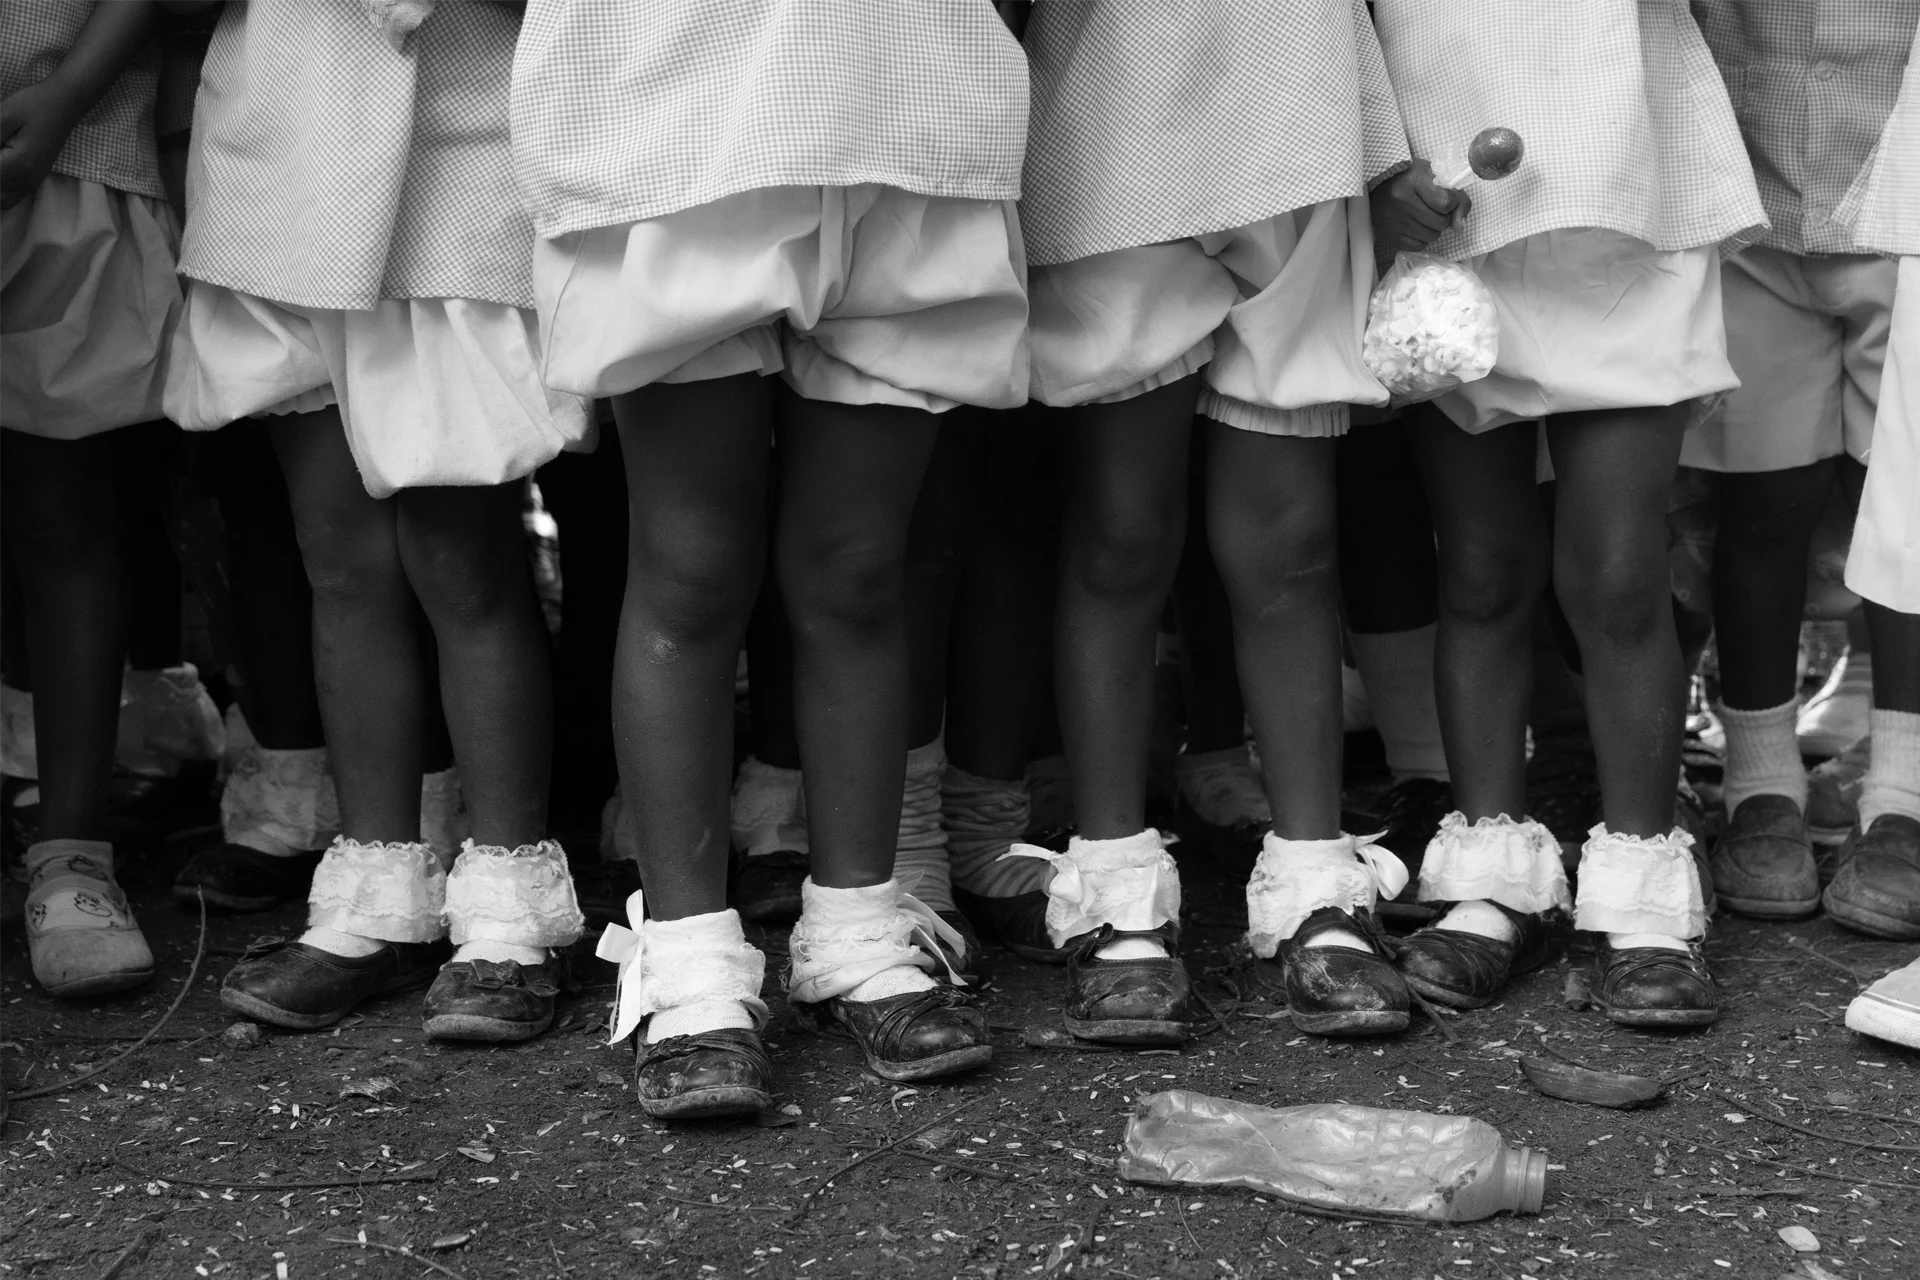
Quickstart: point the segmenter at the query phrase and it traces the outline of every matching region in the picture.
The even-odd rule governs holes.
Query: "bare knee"
[[[1182,531],[1167,513],[1145,510],[1107,515],[1070,535],[1066,571],[1073,582],[1084,594],[1112,603],[1137,602],[1150,597],[1157,603],[1169,588],[1177,563]]]
[[[1337,533],[1331,503],[1296,503],[1250,513],[1223,511],[1217,506],[1211,514],[1208,532],[1213,553],[1237,612],[1259,615],[1297,596],[1333,590],[1337,571]]]
[[[864,533],[820,539],[796,538],[780,549],[778,568],[781,591],[797,632],[829,628],[846,636],[873,637],[898,620],[904,579],[904,548],[889,545],[874,535]]]
[[[1546,585],[1548,567],[1544,550],[1477,546],[1443,549],[1441,560],[1441,608],[1448,617],[1473,625],[1488,626],[1514,622],[1528,616]]]
[[[763,559],[757,543],[691,522],[679,522],[673,528],[636,526],[630,543],[626,609],[644,614],[649,628],[679,644],[697,644],[737,630],[744,624],[759,588]]]
[[[1632,647],[1644,643],[1664,629],[1672,630],[1671,594],[1664,559],[1636,553],[1625,547],[1608,547],[1583,555],[1572,550],[1559,554],[1555,568],[1557,594],[1568,620],[1583,643],[1600,643],[1618,647]]]

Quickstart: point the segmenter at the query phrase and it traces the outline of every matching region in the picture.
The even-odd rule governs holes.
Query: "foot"
[[[1370,1035],[1403,1031],[1410,1022],[1410,999],[1406,983],[1383,953],[1372,913],[1362,910],[1351,914],[1335,906],[1316,910],[1280,948],[1291,1020],[1301,1031],[1326,1036]],[[1316,937],[1335,931],[1369,943],[1369,950],[1349,944],[1310,946]]]
[[[1826,911],[1835,921],[1855,931],[1875,937],[1907,941],[1920,940],[1920,822],[1900,814],[1882,814],[1864,833],[1857,833],[1841,851],[1835,874],[1823,897]]]
[[[1832,848],[1843,844],[1858,822],[1859,802],[1871,756],[1871,737],[1863,737],[1841,754],[1818,765],[1808,773],[1808,796],[1805,815],[1810,837],[1815,847]],[[1831,878],[1833,867],[1826,867],[1827,880]]]
[[[994,939],[1018,956],[1039,963],[1057,965],[1067,963],[1068,952],[1053,945],[1045,923],[1048,896],[1042,889],[1006,897],[975,895],[955,885],[954,896],[963,913],[986,937]]]
[[[1920,959],[1880,978],[1848,1005],[1845,1018],[1847,1027],[1856,1032],[1912,1048],[1920,1048]]]
[[[1435,1003],[1462,1009],[1481,1008],[1502,993],[1511,978],[1538,968],[1552,959],[1558,921],[1547,914],[1521,913],[1490,901],[1485,904],[1506,919],[1505,936],[1492,936],[1490,932],[1448,926],[1454,912],[1437,924],[1420,930],[1399,943],[1398,967],[1408,986]]]
[[[525,964],[511,960],[468,959],[450,961],[440,969],[423,1001],[423,1032],[432,1039],[489,1042],[525,1041],[545,1031],[553,1022],[556,999],[563,984],[564,956],[556,955],[543,963]]]
[[[802,907],[802,883],[809,873],[810,860],[807,854],[783,850],[764,855],[747,857],[738,863],[734,878],[732,901],[744,920],[764,925],[786,925],[798,920]]]
[[[1785,795],[1759,794],[1740,802],[1708,859],[1717,900],[1732,912],[1757,919],[1788,920],[1811,916],[1819,907],[1820,885],[1806,823],[1797,804]]]
[[[322,853],[298,852],[283,856],[270,855],[244,845],[224,842],[195,853],[177,875],[172,889],[175,901],[185,906],[195,907],[203,894],[209,907],[236,912],[260,912],[286,902],[305,900]]]
[[[1120,931],[1107,924],[1067,941],[1068,989],[1063,1018],[1066,1029],[1077,1038],[1106,1043],[1144,1045],[1175,1045],[1191,1038],[1190,984],[1184,965],[1174,952],[1178,932],[1173,924],[1146,931]],[[1097,953],[1118,941],[1137,940],[1153,943],[1167,954],[1124,959],[1100,959]]]
[[[112,847],[104,842],[52,839],[29,847],[24,858],[29,883],[25,914],[26,935],[34,977],[50,995],[66,998],[88,997],[131,989],[149,983],[154,973],[154,957],[114,875]]]
[[[1697,942],[1663,946],[1616,947],[1609,935],[1595,934],[1590,973],[1591,998],[1613,1022],[1623,1025],[1658,1029],[1706,1026],[1718,1017],[1718,990],[1707,968],[1701,947]]]
[[[653,1045],[636,1041],[636,1086],[641,1110],[652,1119],[685,1120],[758,1113],[769,1104],[772,1075],[770,1060],[757,1031],[739,1028],[724,1028],[691,1035],[673,1036]]]
[[[1450,784],[1442,779],[1410,778],[1395,784],[1386,794],[1382,803],[1381,824],[1385,829],[1377,843],[1399,857],[1409,873],[1407,884],[1394,899],[1380,901],[1375,909],[1379,916],[1404,927],[1431,921],[1438,913],[1433,904],[1417,901],[1421,862],[1427,847],[1437,833],[1440,819],[1455,808]]]
[[[886,1080],[905,1082],[929,1080],[983,1067],[991,1061],[993,1052],[984,1016],[970,994],[941,982],[931,988],[865,1001],[838,996],[813,1004],[795,1003],[791,1006],[801,1023],[816,1032],[843,1036],[857,1042],[869,1069]]]
[[[425,987],[448,950],[445,943],[384,942],[373,954],[353,957],[338,955],[301,941],[276,947],[262,955],[242,960],[228,974],[221,989],[221,1004],[235,1012],[275,1026],[297,1030],[321,1029],[335,1024],[360,1003],[375,996]]]

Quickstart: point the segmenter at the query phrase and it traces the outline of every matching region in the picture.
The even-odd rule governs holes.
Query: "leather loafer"
[[[1899,814],[1882,814],[1865,832],[1855,834],[1841,852],[1834,876],[1823,897],[1828,915],[1847,928],[1874,937],[1907,941],[1920,939],[1920,822]]]
[[[856,1041],[870,1070],[885,1079],[902,1082],[923,1081],[983,1067],[991,1061],[993,1051],[984,1016],[969,994],[943,983],[931,989],[869,1001],[854,1001],[840,996],[816,1003],[796,1003],[791,1006],[801,1024],[816,1032],[845,1036]]]
[[[769,1104],[772,1074],[769,1057],[757,1031],[727,1027],[689,1036],[672,1037],[652,1045],[636,1040],[636,1086],[641,1110],[652,1119],[683,1120],[758,1113]]]
[[[994,897],[972,894],[956,885],[952,892],[960,909],[984,936],[994,939],[1018,956],[1039,963],[1057,965],[1066,963],[1069,955],[1065,949],[1054,947],[1045,924],[1047,894],[1037,890],[1006,897]]]
[[[1689,943],[1686,952],[1662,948],[1614,949],[1605,934],[1596,935],[1590,982],[1592,1000],[1611,1020],[1622,1025],[1651,1028],[1681,1028],[1713,1024],[1718,1015],[1718,990],[1707,968],[1699,943]]]
[[[1191,992],[1187,971],[1176,953],[1177,927],[1170,923],[1150,931],[1119,931],[1108,925],[1068,940],[1068,993],[1062,1016],[1066,1029],[1077,1038],[1113,1044],[1164,1045],[1181,1044],[1192,1036]],[[1112,942],[1131,938],[1157,941],[1169,951],[1169,956],[1133,959],[1099,959],[1095,953]]]
[[[1465,931],[1433,926],[1421,929],[1398,943],[1398,967],[1408,986],[1435,1003],[1461,1009],[1482,1008],[1502,992],[1511,978],[1540,967],[1552,959],[1555,928],[1546,915],[1521,913],[1494,903],[1516,926],[1519,937],[1512,943]]]
[[[1820,884],[1806,822],[1796,802],[1785,796],[1763,794],[1751,796],[1737,806],[1708,860],[1718,901],[1734,913],[1758,919],[1800,919],[1815,913],[1820,904]]]
[[[172,895],[179,904],[196,907],[202,892],[209,907],[236,912],[259,912],[287,902],[305,900],[322,855],[319,851],[276,856],[234,843],[223,843],[195,853],[176,876]]]
[[[784,925],[798,921],[802,907],[802,883],[810,873],[809,855],[783,850],[760,856],[744,858],[737,864],[733,886],[733,902],[744,921],[765,925]]]
[[[447,943],[385,943],[379,951],[364,957],[342,957],[301,942],[289,942],[239,962],[228,974],[221,989],[221,1004],[238,1013],[278,1027],[309,1031],[332,1026],[367,998],[427,986],[448,949]]]
[[[450,961],[439,970],[423,1002],[423,1032],[433,1039],[490,1042],[522,1041],[539,1035],[551,1025],[563,977],[563,959],[557,956],[537,965],[487,960]]]
[[[1351,914],[1335,906],[1314,911],[1280,948],[1291,1020],[1300,1031],[1329,1036],[1385,1034],[1403,1030],[1409,1025],[1411,1001],[1405,979],[1381,953],[1377,925],[1365,909]],[[1336,929],[1366,937],[1375,949],[1364,952],[1348,945],[1306,946],[1314,937]]]

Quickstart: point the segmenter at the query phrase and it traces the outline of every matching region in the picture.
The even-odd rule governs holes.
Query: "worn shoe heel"
[[[636,1087],[640,1109],[652,1119],[685,1120],[756,1114],[769,1105],[772,1075],[770,1060],[759,1034],[750,1029],[724,1028],[692,1035],[672,1037],[652,1045],[635,1038]]]

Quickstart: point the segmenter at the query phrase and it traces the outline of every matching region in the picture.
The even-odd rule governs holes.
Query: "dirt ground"
[[[334,1031],[233,1039],[216,995],[219,978],[254,938],[298,929],[301,911],[209,919],[201,974],[158,1040],[96,1079],[12,1105],[0,1138],[0,1274],[9,1277],[569,1277],[1122,1277],[1137,1280],[1284,1275],[1334,1277],[1874,1277],[1920,1273],[1920,1055],[1853,1035],[1840,1015],[1863,982],[1911,958],[1911,948],[1852,937],[1820,919],[1787,928],[1720,918],[1708,949],[1726,993],[1723,1020],[1702,1034],[1633,1033],[1569,1006],[1566,962],[1527,977],[1497,1005],[1381,1041],[1329,1042],[1296,1034],[1276,999],[1277,972],[1235,953],[1244,918],[1240,873],[1189,841],[1180,847],[1188,899],[1187,956],[1211,1011],[1206,1032],[1179,1053],[1032,1048],[1029,1035],[1058,1027],[1060,973],[998,953],[988,994],[998,1056],[989,1070],[945,1087],[900,1088],[863,1073],[851,1046],[802,1034],[773,997],[777,1110],[754,1122],[667,1128],[642,1119],[630,1097],[630,1055],[603,1044],[612,969],[580,949],[583,990],[566,998],[554,1032],[519,1048],[433,1046],[418,1033],[417,995],[378,1001]],[[1333,1101],[1475,1114],[1551,1160],[1544,1212],[1465,1225],[1392,1227],[1308,1217],[1246,1192],[1130,1187],[1115,1176],[1115,1158],[1136,1097],[1175,1087],[1273,1105]],[[160,980],[126,1000],[64,1006],[33,987],[16,916],[0,946],[0,1064],[14,1093],[97,1065],[156,1020],[179,993],[199,936],[198,917],[165,901],[181,852],[162,848],[135,862],[129,886],[160,961]],[[1649,1109],[1619,1112],[1537,1096],[1517,1066],[1545,1043],[1569,1059],[1673,1080],[1667,1099]],[[1776,1233],[1796,1223],[1814,1233],[1819,1251],[1796,1254]],[[924,1129],[915,1139],[825,1181],[863,1152]],[[783,937],[757,939],[779,969]]]

